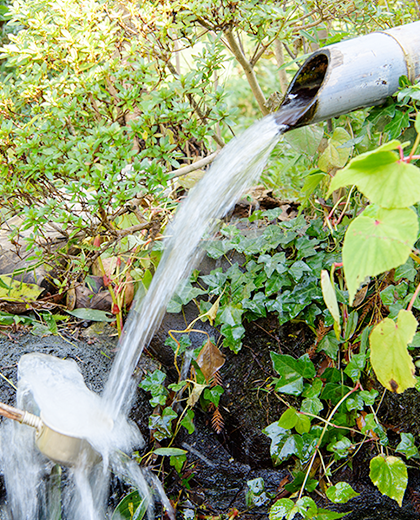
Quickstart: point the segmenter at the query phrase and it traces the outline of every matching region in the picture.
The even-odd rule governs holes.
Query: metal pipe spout
[[[291,82],[279,110],[276,114],[279,124],[296,127],[314,123],[344,114],[362,108],[384,103],[387,97],[392,95],[399,89],[399,78],[404,75],[413,83],[420,81],[420,21],[381,32],[377,32],[327,46],[313,53],[303,64]]]
[[[93,465],[101,462],[101,457],[85,439],[66,433],[58,431],[56,428],[46,424],[44,419],[33,414],[2,403],[0,403],[0,415],[16,421],[22,424],[35,428],[35,443],[41,453],[58,464],[69,466],[75,465],[82,460],[85,465]],[[109,418],[109,422],[105,425],[111,428],[112,422]]]

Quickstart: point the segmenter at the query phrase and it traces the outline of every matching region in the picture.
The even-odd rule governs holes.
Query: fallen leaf
[[[7,275],[1,275],[0,278],[1,282],[0,287],[0,299],[15,302],[30,302],[35,301],[44,290],[44,289],[35,284],[26,283],[20,282]]]
[[[215,345],[209,340],[208,340],[203,347],[199,353],[196,361],[207,382],[209,382],[214,373],[218,371],[222,367],[225,362],[225,357]]]

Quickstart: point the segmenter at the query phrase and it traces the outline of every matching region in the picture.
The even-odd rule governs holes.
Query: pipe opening
[[[276,122],[280,125],[284,125],[290,128],[300,126],[308,122],[311,118],[316,108],[316,97],[319,90],[323,83],[327,70],[329,62],[329,56],[324,50],[318,53],[309,57],[299,70],[290,84],[283,101],[279,109],[275,114]]]

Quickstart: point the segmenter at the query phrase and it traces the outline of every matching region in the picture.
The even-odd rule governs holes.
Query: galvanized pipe
[[[413,84],[420,80],[420,22],[416,22],[381,32],[377,32],[324,47],[311,55],[303,64],[291,82],[279,111],[284,114],[285,110],[293,109],[299,99],[305,106],[305,110],[300,110],[295,120],[291,119],[285,123],[295,127],[313,123],[342,115],[361,108],[381,104],[399,89],[399,78],[406,75]],[[279,122],[284,123],[284,117]]]

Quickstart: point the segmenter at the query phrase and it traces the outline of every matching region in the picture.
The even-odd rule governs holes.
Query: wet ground
[[[298,356],[305,352],[313,343],[312,333],[307,327],[286,325],[280,328],[274,316],[247,325],[247,335],[240,355],[225,351],[226,361],[220,372],[225,390],[220,407],[225,425],[221,434],[216,434],[211,425],[211,415],[197,409],[195,419],[196,431],[190,435],[183,428],[174,445],[188,451],[187,462],[181,478],[168,464],[165,485],[168,495],[178,500],[179,518],[188,518],[195,513],[202,518],[238,510],[242,519],[265,519],[273,500],[269,500],[262,507],[247,509],[246,502],[247,481],[260,477],[264,479],[266,490],[275,497],[285,478],[290,477],[290,466],[273,467],[269,453],[270,441],[261,431],[265,426],[278,419],[286,407],[273,393],[265,391],[267,381],[273,374],[269,354],[270,350]],[[116,346],[116,338],[110,337],[111,328],[107,327],[101,335],[95,325],[84,332],[82,341],[53,336],[41,338],[28,334],[0,340],[1,365],[0,400],[13,405],[15,390],[5,378],[16,385],[16,366],[21,355],[35,350],[63,358],[73,358],[79,366],[89,387],[96,391],[100,391],[109,373]],[[334,506],[317,495],[312,496],[321,507],[350,513],[345,516],[346,520],[406,520],[420,518],[420,473],[414,469],[410,470],[409,486],[401,509],[393,500],[381,495],[371,483],[369,477],[369,461],[377,452],[365,450],[359,452],[351,467],[345,466],[333,479],[347,481],[361,495],[341,507]],[[419,434],[420,394],[410,391],[400,396],[388,395],[381,409],[381,420],[404,431],[411,431],[414,435]],[[190,320],[196,310],[187,307],[185,315],[167,315],[160,330],[151,343],[149,352],[167,373],[169,379],[175,379],[172,350],[164,345],[168,329],[181,330]],[[139,390],[131,416],[138,424],[145,438],[149,439],[148,420],[151,410],[146,393]],[[111,501],[114,506],[128,489],[114,480]],[[145,358],[140,372],[150,370],[150,359]],[[198,325],[217,337],[217,332],[207,324]],[[202,334],[192,335],[193,343],[202,344]]]

